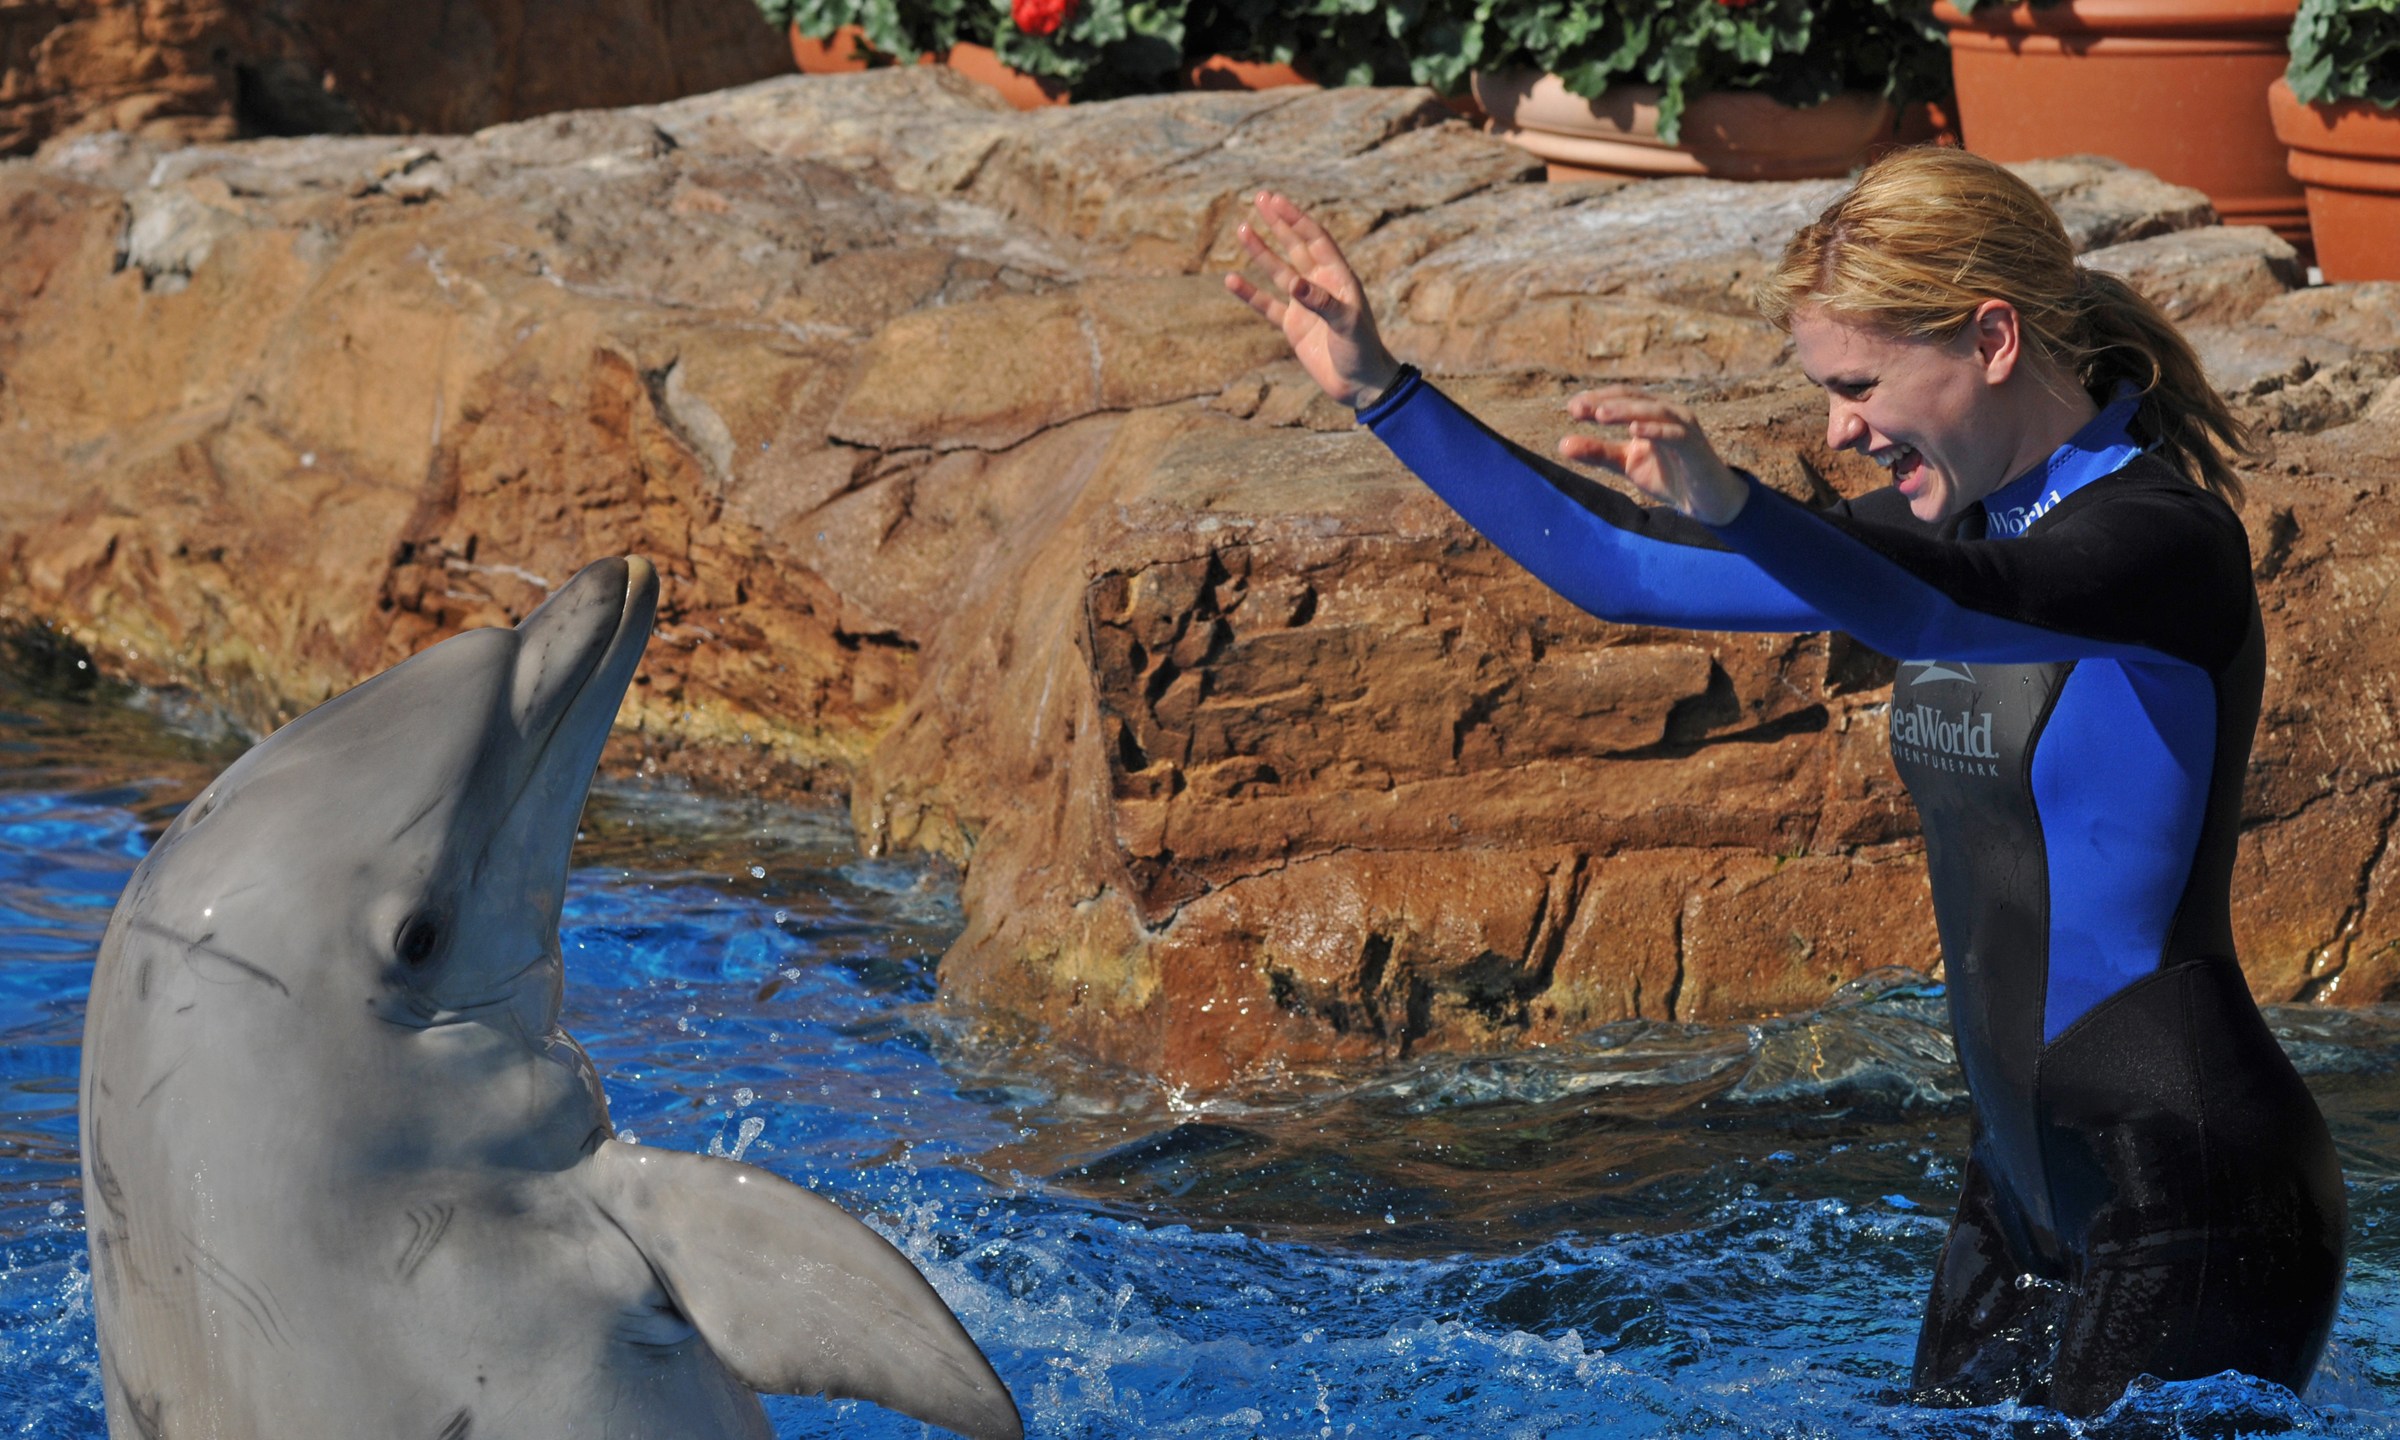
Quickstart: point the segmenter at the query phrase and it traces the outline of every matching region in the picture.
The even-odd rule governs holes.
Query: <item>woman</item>
[[[2079,268],[2061,223],[2040,196],[1999,166],[1956,150],[1892,154],[1790,241],[1758,300],[1829,401],[1828,441],[1890,469],[1893,486],[1819,512],[1790,501],[1721,462],[1689,409],[1623,386],[1575,395],[1572,418],[1622,428],[1622,437],[1570,434],[1560,453],[1618,471],[1662,507],[1645,507],[1513,446],[1459,410],[1383,346],[1353,275],[1324,231],[1282,196],[1262,195],[1241,240],[1268,284],[1229,275],[1228,288],[1283,330],[1304,367],[1472,524],[1571,601],[1613,621],[1717,630],[1842,630],[1902,660],[1891,707],[1892,754],[1921,815],[1957,1046],[1973,1103],[1976,1134],[1917,1344],[1913,1385],[1929,1403],[1980,1404],[2015,1398],[2083,1415],[2108,1408],[2138,1374],[2190,1379],[2234,1368],[2302,1390],[2330,1330],[2343,1267],[2344,1192],[2322,1116],[2257,1013],[2234,959],[2228,896],[2247,756],[2260,704],[2264,646],[2234,477],[2218,448],[2247,442],[2170,321],[2118,279]]]

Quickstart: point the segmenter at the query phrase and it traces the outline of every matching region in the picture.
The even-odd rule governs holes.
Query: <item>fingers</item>
[[[1571,418],[1593,423],[1639,426],[1659,425],[1677,427],[1685,431],[1697,431],[1698,420],[1689,408],[1657,397],[1631,386],[1608,386],[1579,393],[1569,399],[1567,409]]]
[[[1311,268],[1323,272],[1331,270],[1347,275],[1348,267],[1337,246],[1319,224],[1287,198],[1273,192],[1262,192],[1255,202],[1255,209],[1269,224],[1279,245],[1286,254],[1305,261]]]
[[[1268,244],[1247,221],[1237,227],[1237,240],[1250,257],[1264,266],[1270,278],[1277,287],[1289,293],[1301,278],[1298,271],[1286,261],[1283,254]]]
[[[1227,273],[1224,278],[1226,289],[1271,323],[1281,327],[1286,311],[1285,303],[1266,294],[1239,273]]]
[[[1560,438],[1557,449],[1562,458],[1579,463],[1597,465],[1621,471],[1625,442],[1587,435],[1571,434]]]
[[[1273,237],[1276,247],[1315,289],[1318,299],[1302,301],[1313,309],[1357,303],[1360,291],[1354,274],[1338,246],[1320,224],[1287,197],[1273,191],[1262,191],[1253,198],[1254,212]]]
[[[1675,506],[1679,497],[1674,493],[1669,468],[1663,464],[1652,440],[1639,438],[1620,441],[1590,436],[1572,435],[1562,438],[1557,448],[1562,457],[1574,463],[1603,467],[1627,479],[1644,497]]]

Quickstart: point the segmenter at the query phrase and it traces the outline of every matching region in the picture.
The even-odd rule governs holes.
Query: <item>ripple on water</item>
[[[616,1125],[637,1142],[741,1156],[802,1181],[867,1217],[923,1267],[1017,1392],[1033,1433],[1042,1436],[1515,1437],[2399,1435],[2400,1248],[2391,1244],[2400,1158],[2400,1017],[2280,1011],[2274,1021],[2324,1099],[2352,1175],[2355,1258],[2335,1345],[2307,1403],[2238,1377],[2151,1388],[2085,1425],[2011,1407],[1936,1413],[1900,1403],[1922,1289],[1954,1198],[1965,1125],[1937,992],[1895,975],[1877,976],[1817,1014],[1746,1027],[1618,1025],[1546,1054],[1435,1059],[1383,1075],[1207,1102],[1035,1056],[986,1056],[933,1005],[933,962],[961,924],[952,877],[934,867],[857,858],[839,814],[708,803],[674,792],[608,785],[589,814],[561,934],[569,965],[568,1022],[603,1071]],[[84,730],[68,707],[0,696],[16,747],[0,764],[0,1434],[95,1437],[103,1433],[74,1160],[73,1072],[85,983],[107,910],[136,857],[223,756],[103,712]],[[770,1399],[779,1436],[922,1436],[925,1428],[866,1405]]]

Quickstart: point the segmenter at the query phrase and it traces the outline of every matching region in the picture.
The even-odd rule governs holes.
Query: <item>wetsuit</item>
[[[2183,1380],[2236,1369],[2302,1390],[2333,1320],[2343,1267],[2345,1194],[2321,1113],[2260,1017],[2235,962],[2228,900],[2244,776],[2263,683],[2263,640],[2244,531],[2229,507],[2133,441],[2134,398],[2121,396],[2054,456],[1943,526],[1918,521],[1894,488],[1815,511],[1757,485],[1735,521],[1715,529],[1633,501],[1506,442],[1410,371],[1360,419],[1477,529],[1569,600],[1612,621],[1716,630],[1842,630],[1901,661],[1890,707],[1892,755],[1921,816],[1956,1043],[1972,1101],[1976,1136],[1917,1346],[1914,1382],[1921,1399],[1977,1405],[2015,1397],[2081,1414],[2106,1408],[2138,1374]]]

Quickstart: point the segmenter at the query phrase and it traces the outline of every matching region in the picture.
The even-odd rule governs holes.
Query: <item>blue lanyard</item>
[[[2042,464],[2002,486],[1982,501],[1987,517],[1986,538],[2003,539],[2018,536],[2065,498],[2086,485],[2124,467],[2146,448],[2132,437],[2129,429],[2143,396],[2129,384],[2121,384],[2111,402]]]

